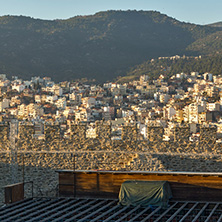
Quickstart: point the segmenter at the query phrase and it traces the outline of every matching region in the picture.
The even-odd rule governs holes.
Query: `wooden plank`
[[[5,187],[5,203],[7,204],[12,203],[23,200],[24,198],[24,185],[23,183],[20,183],[11,185]]]
[[[94,209],[95,209],[100,206],[100,205],[105,204],[106,200],[104,200],[99,202],[96,204],[92,204],[94,205],[90,206],[84,210],[79,212],[79,213],[73,216],[68,219],[66,219],[66,222],[70,222],[75,221],[75,219],[84,215],[85,214],[86,214]]]
[[[80,222],[83,222],[87,220],[85,219],[87,219],[94,216],[95,215],[101,212],[104,212],[102,211],[111,205],[112,205],[116,202],[114,201],[112,201],[102,207],[98,209],[91,213],[92,214],[87,215],[81,219],[77,220]]]
[[[194,209],[198,204],[198,202],[194,204],[182,218],[179,222],[183,222],[186,218]]]
[[[97,197],[99,194],[108,193],[118,194],[122,183],[128,180],[135,180],[158,181],[168,181],[171,187],[174,200],[198,200],[219,201],[222,197],[222,178],[220,177],[208,175],[184,174],[174,174],[170,173],[160,174],[130,173],[131,172],[124,173],[102,172],[104,173],[96,172],[87,173],[81,172],[75,172],[76,176],[76,190],[77,194],[86,192],[89,193],[97,192]],[[61,181],[59,181],[60,184],[64,182],[72,184],[73,182],[73,172],[71,171],[68,173],[61,173]],[[67,195],[72,194],[72,186],[66,188],[64,186],[60,188],[61,194],[65,194]]]
[[[121,207],[118,205],[117,205],[113,207],[103,213],[99,215],[95,218],[92,220],[91,221],[91,222],[95,222],[100,220],[100,218],[102,218],[106,216],[108,214],[113,211],[114,213],[116,209]]]
[[[182,208],[186,208],[185,207],[188,203],[189,202],[185,202],[173,215],[165,222],[171,222],[174,218],[175,216],[176,218],[177,214],[178,214],[184,209]]]
[[[114,186],[113,183],[113,176],[112,174],[106,175],[108,174],[99,174],[100,191],[107,192],[112,192],[114,193],[119,192],[119,186]]]
[[[129,222],[132,222],[138,218],[142,215],[148,210],[150,209],[150,206],[147,207],[139,213],[132,218],[131,218]]]
[[[205,222],[209,222],[211,219],[211,217],[214,213],[219,205],[219,203],[217,203],[211,211],[209,215],[205,221]]]
[[[131,215],[142,206],[139,205],[138,206],[129,211],[129,212],[125,214],[115,222],[121,222],[125,220],[122,220],[126,218],[130,215]]]
[[[77,200],[66,200],[66,203],[59,204],[58,206],[53,208],[54,209],[50,209],[45,212],[41,214],[37,217],[34,218],[30,220],[30,222],[33,221],[42,221],[42,220],[46,218],[44,217],[49,217],[49,215],[53,215],[54,211],[55,212],[58,214],[59,211],[60,213],[60,210],[65,208],[66,206],[67,208],[71,206],[73,207],[74,204],[76,204]]]
[[[120,210],[116,212],[106,219],[105,218],[104,222],[108,222],[109,221],[113,218],[115,218],[115,217],[129,208],[129,206],[126,206],[120,209]]]
[[[17,218],[23,215],[26,210],[30,209],[43,204],[48,201],[46,200],[42,200],[34,202],[33,203],[20,209],[18,209],[14,211],[9,213],[10,214],[3,215],[3,217],[1,217],[1,220],[4,221],[8,221],[10,222],[14,220],[15,222],[16,218]]]
[[[217,222],[221,222],[222,220],[222,213],[221,215]]]
[[[175,203],[164,211],[154,222],[157,222],[161,219],[172,209],[179,203],[177,202]]]
[[[54,209],[59,205],[60,205],[66,202],[67,200],[65,199],[61,200],[63,199],[59,200],[61,199],[57,200],[55,198],[54,203],[55,204],[51,204],[46,207],[43,208],[37,211],[32,212],[32,214],[26,215],[28,216],[22,218],[21,221],[27,221],[29,219],[31,221],[37,220],[37,218],[40,214],[42,218],[43,217],[42,215],[47,212],[47,214],[49,210],[53,208]]]
[[[157,212],[162,208],[160,207],[157,208],[151,213],[144,218],[143,219],[141,222],[145,222],[150,218]]]
[[[27,206],[34,202],[34,200],[30,198],[31,199],[26,200],[28,201],[25,200],[10,204],[10,208],[0,208],[0,218],[1,216],[1,215],[5,215],[6,213],[14,211],[25,206]]]
[[[48,216],[45,216],[42,220],[41,218],[41,222],[43,222],[54,221],[63,216],[64,216],[65,213],[71,211],[69,210],[75,209],[75,210],[79,208],[81,208],[77,206],[81,205],[81,207],[85,205],[84,204],[88,201],[87,199],[85,200],[77,201],[77,204],[75,200],[71,200],[71,201],[56,208],[50,212],[50,215],[48,212]],[[56,211],[58,213],[53,213]],[[73,205],[72,202],[75,202]]]
[[[206,208],[209,204],[210,203],[206,203],[198,213],[192,221],[192,222],[196,222],[197,220]]]
[[[59,180],[61,184],[73,184],[74,180],[74,174],[72,173],[64,173],[66,174],[62,173],[60,174],[59,175]]]
[[[17,222],[26,221],[27,218],[33,217],[32,214],[33,216],[33,212],[37,213],[46,207],[50,205],[52,205],[56,202],[58,201],[54,199],[55,200],[52,200],[48,201],[43,204],[38,206],[25,211],[23,213],[21,217],[16,219]]]
[[[55,219],[56,218],[51,218],[54,220],[49,219],[51,220],[46,220],[49,221],[55,221],[53,222],[66,221],[67,219],[67,217],[69,217],[77,212],[81,211],[79,212],[81,212],[82,209],[86,208],[92,204],[93,204],[97,201],[96,200],[92,200],[88,202],[87,203],[80,206],[76,208],[74,207],[73,206],[71,211],[67,211],[66,208],[63,213],[59,213],[61,214]]]
[[[97,190],[97,175],[96,173],[88,174],[80,173],[82,174],[76,174],[76,190],[83,191],[88,191],[86,190],[95,191]]]

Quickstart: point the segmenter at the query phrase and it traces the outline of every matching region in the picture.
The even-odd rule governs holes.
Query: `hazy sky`
[[[65,19],[79,15],[90,15],[100,11],[113,10],[135,10],[155,10],[168,15],[181,21],[199,24],[207,24],[215,22],[222,21],[222,0],[0,0],[0,16],[5,15],[21,15],[30,16],[35,18],[48,19],[52,20],[55,19]]]

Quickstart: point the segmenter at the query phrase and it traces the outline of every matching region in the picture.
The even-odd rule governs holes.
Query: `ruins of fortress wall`
[[[89,150],[113,150],[115,151],[122,150],[144,152],[155,152],[184,153],[192,153],[222,154],[221,144],[216,142],[216,128],[200,127],[200,140],[193,142],[189,141],[190,131],[189,127],[175,127],[173,132],[174,140],[169,142],[163,141],[163,137],[164,129],[161,127],[148,127],[147,132],[148,136],[148,140],[144,140],[139,133],[137,128],[135,125],[131,126],[122,126],[122,135],[121,140],[112,140],[111,131],[111,125],[106,123],[97,122],[95,127],[96,127],[97,138],[86,138],[86,124],[70,125],[71,131],[69,138],[62,138],[60,130],[60,125],[44,125],[44,133],[45,139],[40,140],[33,136],[35,132],[34,131],[34,124],[19,124],[19,133],[17,145],[18,149],[22,151],[58,151]],[[9,140],[9,125],[0,125],[0,150],[5,151],[9,150],[10,141]]]
[[[118,153],[118,154],[113,153],[101,152],[80,152],[76,151],[74,158],[74,153],[60,152],[23,152],[25,153],[18,152],[17,159],[17,167],[12,167],[11,157],[9,152],[0,152],[0,206],[4,199],[4,191],[3,187],[12,183],[26,181],[24,182],[33,181],[34,187],[34,196],[55,196],[58,183],[58,175],[55,170],[67,169],[74,170],[74,164],[75,166],[75,170],[126,170],[130,164],[137,155],[135,154]],[[31,188],[29,184],[26,190],[26,197],[30,197],[31,193]],[[15,182],[11,175],[16,175],[17,179]],[[24,179],[23,176],[23,169],[24,171]],[[14,173],[11,171],[14,170]]]
[[[58,176],[55,170],[60,169],[73,169],[73,158],[72,153],[76,153],[76,169],[89,170],[95,169],[106,170],[133,170],[156,171],[181,171],[204,172],[220,172],[222,165],[222,153],[221,144],[216,143],[216,128],[200,128],[200,141],[192,142],[189,141],[190,131],[188,127],[179,127],[174,129],[174,141],[164,142],[162,139],[164,131],[162,127],[148,127],[148,136],[149,140],[143,140],[139,134],[136,126],[123,126],[122,131],[122,140],[111,140],[111,125],[105,123],[97,122],[96,127],[97,138],[86,138],[86,124],[71,125],[71,131],[70,138],[66,139],[62,138],[59,125],[45,125],[44,128],[45,139],[41,140],[36,139],[33,135],[34,133],[34,124],[20,124],[18,139],[16,143],[18,150],[18,182],[22,181],[22,153],[24,153],[24,160],[25,181],[34,181],[34,195],[46,195],[55,192],[58,180]],[[9,125],[2,124],[0,127],[0,147],[1,151],[0,172],[0,196],[3,201],[3,186],[7,185],[12,183],[11,176],[12,175],[10,163],[11,163],[9,133]]]
[[[136,171],[176,171],[199,172],[221,172],[222,164],[222,155],[185,154],[153,153],[131,153],[104,151],[96,152],[98,151],[75,151],[75,159],[74,157],[74,153],[60,152],[32,152],[18,153],[18,166],[16,170],[17,174],[17,182],[23,182],[23,162],[24,164],[24,182],[33,181],[34,185],[34,196],[55,196],[58,183],[58,174],[54,171],[64,169],[74,170],[74,159],[75,161],[75,170],[123,170],[127,171],[131,170]],[[10,153],[8,152],[0,152],[0,159],[0,203],[4,201],[4,192],[3,187],[12,183],[12,171]],[[30,197],[31,187],[27,184],[26,197]]]

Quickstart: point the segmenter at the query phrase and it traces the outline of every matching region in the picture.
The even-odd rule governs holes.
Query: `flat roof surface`
[[[129,221],[131,222],[154,221],[168,222],[173,221],[187,222],[196,221],[206,222],[215,221],[222,222],[222,202],[194,202],[174,201],[170,202],[168,208],[164,209],[160,207],[153,207],[149,206],[145,207],[138,206],[134,207],[122,206],[118,205],[118,200],[102,199],[85,199],[63,198],[35,198],[33,199],[28,199],[0,208],[0,221],[9,222],[16,221],[43,222],[56,221],[60,222],[65,221],[73,221],[84,222],[88,221],[93,222],[105,221],[116,222],[122,222]]]
[[[121,174],[131,174],[129,173],[136,174],[166,174],[183,175],[196,175],[213,176],[222,176],[222,173],[220,172],[195,172],[177,171],[118,171],[100,170],[74,170],[76,171],[70,170],[56,170],[56,172],[61,173],[65,172],[70,173],[70,172],[87,173],[104,173]]]

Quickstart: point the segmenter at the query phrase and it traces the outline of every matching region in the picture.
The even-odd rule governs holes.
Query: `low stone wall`
[[[145,153],[126,152],[120,151],[116,152],[112,151],[76,151],[72,153],[69,153],[65,152],[29,152],[21,153],[19,152],[17,157],[18,163],[16,171],[17,173],[17,182],[23,181],[23,168],[24,170],[24,182],[33,181],[34,187],[34,196],[55,196],[58,183],[58,176],[55,170],[68,169],[73,170],[75,165],[75,170],[123,170],[127,171],[131,170],[136,171],[140,170],[145,171],[177,171],[200,172],[221,172],[222,164],[222,155],[188,154],[158,153]],[[1,152],[0,155],[1,160],[0,163],[0,188],[1,186],[0,195],[0,200],[3,204],[4,198],[3,187],[12,183],[12,170],[10,153],[6,152]],[[31,188],[28,184],[26,190],[26,197],[30,196]]]

